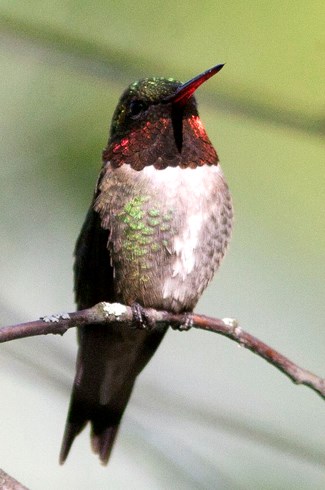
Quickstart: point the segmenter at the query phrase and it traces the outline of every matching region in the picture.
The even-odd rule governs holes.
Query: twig
[[[120,323],[122,327],[147,329],[149,330],[163,328],[169,325],[176,330],[187,330],[192,327],[221,334],[233,340],[263,358],[290,378],[294,383],[308,386],[325,399],[325,380],[314,374],[300,367],[274,349],[240,328],[236,320],[228,318],[222,320],[196,314],[175,314],[165,311],[160,311],[152,309],[143,309],[143,313],[147,321],[143,324],[134,321],[133,308],[116,303],[106,303],[102,302],[91,308],[75,312],[44,317],[36,321],[0,328],[0,343],[26,337],[50,334],[63,334],[70,328],[97,324],[105,325]]]
[[[3,490],[28,490],[27,487],[26,487],[21,484],[16,480],[1,469],[0,470],[0,489]]]

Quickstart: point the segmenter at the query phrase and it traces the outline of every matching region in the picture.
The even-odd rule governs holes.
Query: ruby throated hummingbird
[[[103,164],[91,206],[77,242],[75,253],[75,290],[78,309],[88,308],[101,301],[118,302],[128,305],[133,304],[176,312],[191,312],[219,266],[230,239],[232,224],[232,210],[231,197],[220,166],[217,154],[210,141],[199,117],[194,92],[200,85],[219,71],[223,65],[217,65],[184,84],[170,78],[146,78],[131,84],[123,94],[114,113],[107,147],[103,153]],[[118,325],[109,327],[95,326],[80,327],[78,333],[79,347],[75,378],[59,462],[64,463],[74,439],[90,420],[92,448],[103,463],[107,463],[122,416],[129,399],[137,376],[147,363],[157,348],[165,332],[123,328]]]

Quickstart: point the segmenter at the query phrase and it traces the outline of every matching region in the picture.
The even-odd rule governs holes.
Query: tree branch
[[[226,318],[221,320],[193,313],[175,314],[165,311],[160,311],[148,308],[142,310],[145,322],[135,321],[133,308],[116,303],[106,303],[102,302],[91,308],[70,313],[42,317],[41,320],[0,328],[0,343],[26,337],[50,334],[64,334],[69,328],[91,325],[107,325],[119,323],[124,327],[150,330],[164,328],[169,325],[176,330],[187,330],[191,327],[218,333],[229,338],[263,358],[290,378],[294,383],[308,386],[325,399],[325,380],[314,374],[300,367],[265,343],[241,329],[235,319]]]
[[[0,470],[0,489],[3,490],[29,490],[24,486],[12,477],[6,473],[1,469]]]

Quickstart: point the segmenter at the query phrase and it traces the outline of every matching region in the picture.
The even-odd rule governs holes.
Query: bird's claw
[[[178,322],[176,326],[172,326],[172,327],[174,330],[183,331],[187,331],[191,329],[193,325],[193,318],[191,313],[185,313],[184,316],[184,322],[180,324]]]
[[[146,330],[148,331],[152,329],[152,323],[148,316],[147,315],[143,307],[138,303],[133,303],[131,306],[133,318],[132,322],[133,328]]]

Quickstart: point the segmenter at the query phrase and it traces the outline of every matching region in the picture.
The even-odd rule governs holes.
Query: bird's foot
[[[134,328],[137,329],[141,329],[145,330],[150,331],[154,325],[154,322],[152,322],[146,313],[143,307],[138,303],[133,303],[131,306],[133,318],[132,323]]]
[[[193,325],[193,320],[192,313],[190,312],[184,314],[184,322],[176,326],[172,326],[172,327],[174,330],[183,331],[187,331],[191,329]]]

